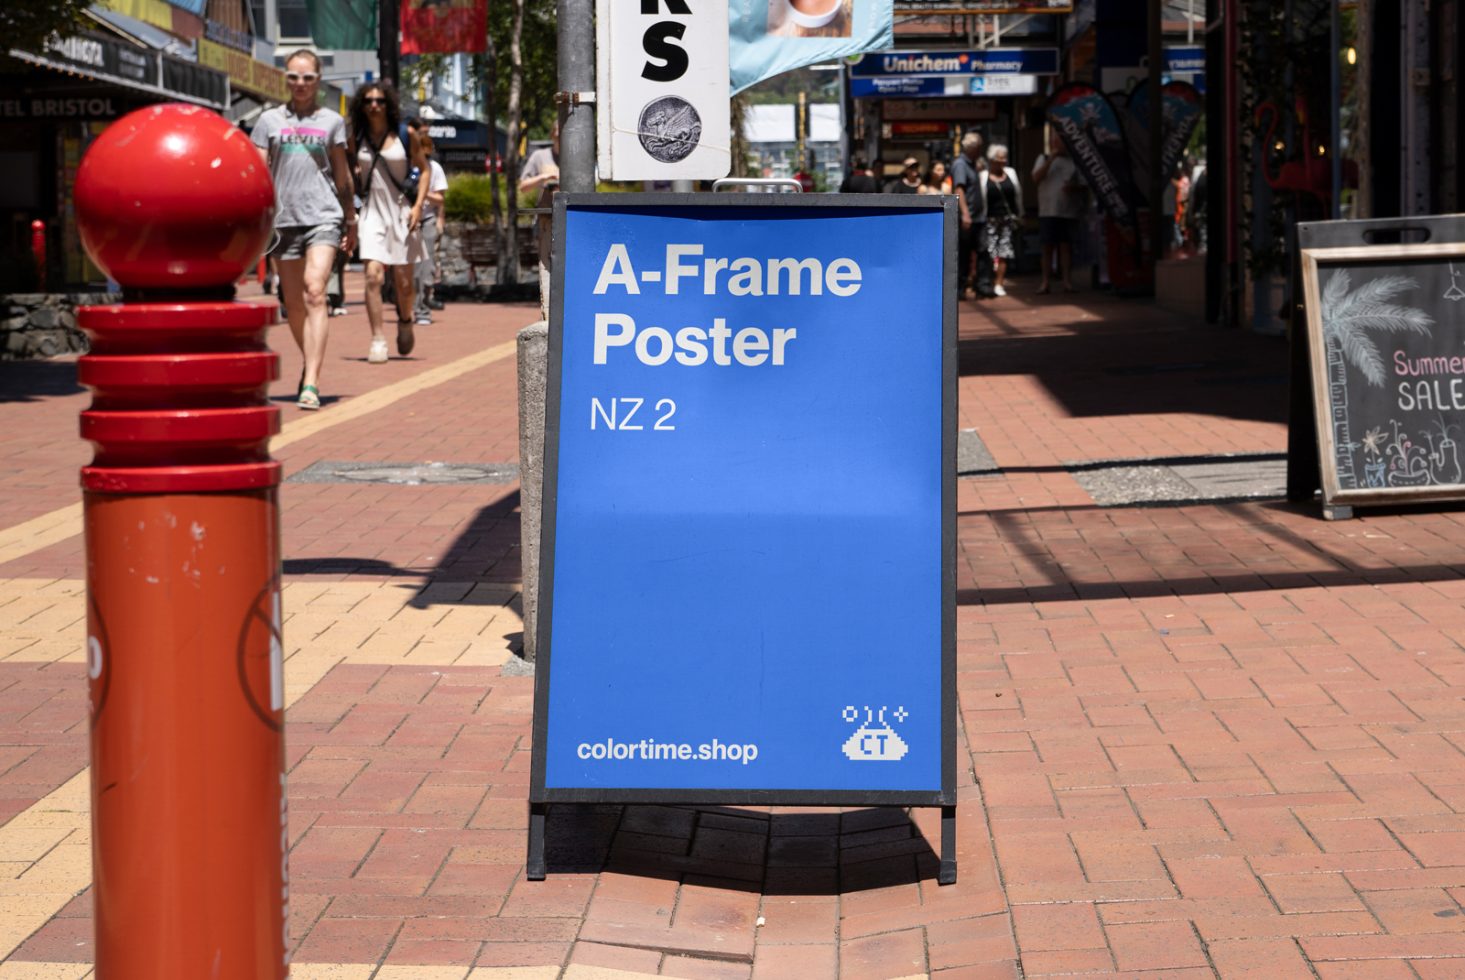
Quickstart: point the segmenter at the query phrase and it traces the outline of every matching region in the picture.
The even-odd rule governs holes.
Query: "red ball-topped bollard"
[[[278,360],[263,341],[275,307],[234,302],[232,285],[267,247],[275,196],[267,167],[246,135],[212,112],[179,104],[137,110],[112,124],[92,145],[78,171],[75,196],[81,240],[94,261],[124,287],[124,303],[78,310],[93,351],[78,362],[79,381],[93,390],[93,403],[81,416],[81,435],[95,445],[95,460],[82,470],[86,533],[96,971],[100,980],[167,977],[280,978],[288,974],[288,892],[280,622],[279,465],[268,458],[268,439],[279,430],[278,410],[267,402],[267,385],[278,376]]]

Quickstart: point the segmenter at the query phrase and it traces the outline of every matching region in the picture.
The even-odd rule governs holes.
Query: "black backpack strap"
[[[366,144],[372,155],[372,165],[368,172],[362,194],[364,199],[369,191],[371,178],[381,160],[380,153],[382,149],[374,144],[367,135]],[[404,198],[409,197],[404,183],[398,180],[388,167],[382,167],[388,178]],[[415,200],[411,203],[415,205]]]

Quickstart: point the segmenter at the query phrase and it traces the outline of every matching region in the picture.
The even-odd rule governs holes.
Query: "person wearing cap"
[[[887,186],[886,192],[898,194],[919,194],[921,186],[921,170],[919,160],[914,157],[907,157],[903,162],[903,169],[900,177]]]

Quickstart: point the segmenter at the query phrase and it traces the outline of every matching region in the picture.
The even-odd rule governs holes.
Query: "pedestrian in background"
[[[932,195],[952,194],[952,181],[943,161],[936,160],[931,163],[923,179],[920,193]]]
[[[856,156],[854,160],[851,170],[842,183],[840,189],[842,193],[875,193],[879,192],[879,187],[864,158]]]
[[[314,52],[303,48],[289,55],[285,65],[290,101],[261,113],[251,135],[267,161],[276,191],[276,242],[270,253],[278,270],[281,295],[292,336],[303,354],[304,365],[296,402],[304,410],[320,408],[319,380],[328,338],[327,283],[339,251],[350,252],[357,232],[357,216],[353,201],[345,124],[342,116],[317,104],[322,62]]]
[[[427,173],[428,189],[422,214],[422,235],[424,256],[417,261],[414,270],[415,299],[414,320],[416,325],[428,325],[432,323],[431,317],[433,290],[437,275],[437,246],[444,222],[444,200],[448,184],[445,172],[435,158],[435,147],[430,137],[424,131],[420,138],[420,145],[429,165]]]
[[[1021,225],[1021,191],[1015,171],[1008,167],[1009,159],[1008,148],[1002,144],[994,144],[987,152],[988,168],[981,175],[981,184],[987,210],[987,220],[984,232],[984,250],[992,257],[994,268],[993,293],[997,296],[1006,296],[1005,279],[1009,262],[1016,257],[1016,244]]]
[[[352,155],[356,162],[359,192],[364,204],[360,219],[360,255],[366,266],[365,302],[372,336],[367,359],[369,363],[385,363],[389,355],[383,324],[382,286],[388,269],[392,269],[397,315],[397,354],[406,357],[415,348],[413,269],[424,254],[420,227],[429,185],[427,159],[423,154],[419,139],[409,131],[406,147],[399,136],[400,114],[395,88],[387,81],[363,84],[350,104]],[[414,186],[410,178],[413,167],[419,172]]]
[[[952,168],[953,186],[958,198],[960,223],[958,269],[958,295],[969,299],[969,294],[985,298],[994,295],[991,288],[992,264],[990,256],[985,251],[985,227],[987,216],[985,189],[982,179],[982,136],[975,132],[969,132],[962,138],[961,151]],[[975,257],[975,291],[971,294],[972,268]]]
[[[1078,219],[1082,213],[1083,187],[1075,166],[1057,130],[1050,132],[1048,153],[1039,157],[1031,173],[1037,186],[1039,214],[1039,233],[1042,256],[1040,294],[1048,294],[1051,288],[1051,271],[1056,261],[1063,290],[1069,293],[1074,291],[1071,277],[1072,249]]]
[[[560,181],[558,157],[561,147],[559,122],[552,123],[550,146],[537,149],[530,154],[521,168],[518,190],[521,200],[529,200],[532,194],[535,200],[535,207],[542,209],[551,209],[554,195],[558,190]],[[536,247],[541,268],[548,269],[552,262],[552,216],[546,211],[539,215],[536,221]],[[518,269],[513,280],[517,282]]]
[[[920,165],[916,157],[906,157],[900,177],[889,184],[886,188],[886,193],[903,194],[919,194],[922,187]]]

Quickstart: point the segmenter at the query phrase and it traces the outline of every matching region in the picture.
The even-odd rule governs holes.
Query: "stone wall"
[[[85,353],[88,349],[87,337],[77,328],[75,309],[76,305],[120,302],[121,294],[88,292],[68,294],[12,294],[0,297],[0,352],[0,360],[45,358],[70,353]]]
[[[480,251],[491,242],[492,225],[447,221],[439,238],[438,257],[441,277],[439,281],[447,296],[457,296],[470,289],[486,290],[494,287],[497,281],[497,270],[492,262],[471,267],[465,254],[464,241],[470,234],[477,239]],[[538,260],[534,248],[534,231],[525,225],[519,231],[520,265],[518,282],[536,282]]]
[[[439,248],[438,257],[441,274],[441,284],[451,287],[465,287],[471,284],[470,268],[462,253],[461,238],[466,227],[463,222],[447,221],[439,238]]]

